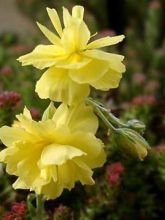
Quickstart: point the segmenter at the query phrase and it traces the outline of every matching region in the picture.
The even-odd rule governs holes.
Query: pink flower
[[[108,181],[111,186],[115,186],[120,184],[121,182],[121,175],[122,175],[124,171],[124,166],[120,163],[122,162],[114,162],[116,163],[112,163],[112,164],[107,166],[106,171],[108,179]]]
[[[16,213],[21,216],[24,216],[27,210],[27,206],[25,202],[21,201],[23,202],[18,203],[14,203],[12,206],[11,211],[12,209],[12,212]]]
[[[14,203],[11,208],[11,211],[7,213],[3,216],[2,220],[23,220],[25,216],[27,210],[27,206],[25,202],[21,201],[23,202],[18,203]]]
[[[38,120],[41,119],[41,115],[39,110],[37,108],[33,107],[31,109],[30,107],[30,112],[32,117],[34,120]]]
[[[6,92],[1,92],[0,95],[0,107],[11,107],[15,106],[20,102],[21,98],[20,94],[16,93],[18,92],[10,91],[12,92],[4,91]]]

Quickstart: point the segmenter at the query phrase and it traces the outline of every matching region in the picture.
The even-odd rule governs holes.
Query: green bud
[[[124,150],[128,153],[129,153],[133,156],[138,157],[142,162],[147,155],[149,149],[150,149],[149,145],[145,139],[137,132],[131,129],[127,128],[120,128],[116,130],[115,135],[115,139],[118,146],[119,147],[123,150]]]
[[[144,123],[136,119],[131,119],[133,120],[129,120],[127,123],[127,126],[131,129],[132,129],[140,133],[143,133],[146,127]]]

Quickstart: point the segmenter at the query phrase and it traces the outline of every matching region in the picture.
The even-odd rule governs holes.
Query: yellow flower
[[[44,194],[48,200],[59,196],[65,188],[69,190],[74,187],[75,182],[79,181],[83,184],[94,184],[94,180],[92,178],[92,169],[103,165],[105,161],[105,157],[104,146],[100,139],[96,139],[95,135],[98,125],[97,117],[93,113],[91,107],[88,107],[83,104],[69,108],[66,104],[61,104],[56,110],[52,103],[50,105],[43,115],[42,120],[38,122],[32,120],[30,113],[25,107],[24,113],[17,116],[18,122],[11,127],[3,126],[0,130],[0,140],[8,147],[0,152],[0,161],[7,164],[6,169],[9,174],[18,176],[18,178],[13,185],[14,188],[29,189],[39,194]]]
[[[55,9],[46,8],[51,21],[56,31],[56,34],[52,32],[44,26],[38,23],[39,28],[52,44],[50,45],[39,45],[29,54],[22,56],[18,59],[23,65],[32,65],[40,69],[49,68],[43,75],[37,83],[36,87],[36,91],[41,98],[49,98],[55,101],[62,101],[70,104],[76,101],[82,101],[85,97],[89,95],[89,85],[93,86],[94,88],[106,91],[112,88],[118,87],[119,82],[126,67],[121,63],[124,57],[120,55],[105,52],[99,49],[108,46],[116,44],[124,39],[123,35],[112,37],[106,37],[90,42],[91,36],[89,29],[83,20],[84,12],[84,8],[80,6],[75,6],[72,10],[72,16],[66,8],[63,8],[63,18],[64,28],[62,28],[61,22]]]

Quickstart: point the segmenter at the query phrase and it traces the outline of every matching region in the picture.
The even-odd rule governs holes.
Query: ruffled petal
[[[62,33],[62,28],[61,24],[57,11],[54,9],[47,8],[47,11],[50,19],[55,29],[59,35],[60,37]]]
[[[119,86],[119,83],[122,77],[122,73],[120,72],[118,72],[112,69],[109,69],[105,74],[105,75],[101,77],[101,78],[96,81],[91,83],[92,86],[97,89],[105,91],[108,91],[109,89],[116,88]]]
[[[41,188],[41,192],[39,192],[46,196],[47,199],[52,199],[56,198],[60,196],[64,188],[62,184],[63,183],[54,183],[53,179],[51,182],[45,185]]]
[[[103,165],[105,163],[106,159],[106,155],[104,150],[104,146],[103,142],[99,139],[98,139],[91,133],[87,133],[79,131],[77,131],[77,132],[71,135],[70,136],[67,140],[67,143],[70,145],[74,146],[82,151],[86,153],[86,155],[81,157],[81,160],[85,163],[91,168],[96,168]]]
[[[75,159],[74,160],[74,161],[78,168],[77,167],[78,173],[78,178],[82,185],[86,184],[89,185],[93,185],[95,183],[92,177],[93,173],[93,171],[83,162],[77,158]]]
[[[87,45],[86,49],[95,49],[104,47],[116,44],[122,41],[125,37],[124,35],[118,35],[120,36],[110,37],[109,36],[107,37],[101,38],[92,42]]]
[[[71,78],[73,80],[78,83],[82,84],[83,83],[88,83],[90,84],[98,79],[103,76],[108,69],[109,67],[109,65],[107,61],[105,61],[93,59],[90,63],[79,69],[73,70],[75,69],[73,69],[69,71],[69,75]]]
[[[74,187],[75,183],[78,179],[78,175],[76,174],[80,171],[77,169],[76,170],[77,167],[73,161],[72,160],[68,160],[67,162],[61,165],[59,165],[57,169],[58,169],[58,181],[62,183],[64,186],[64,188],[66,188],[70,190]]]
[[[85,56],[95,59],[103,60],[109,62],[109,64],[110,68],[115,70],[119,72],[125,72],[125,67],[123,63],[122,65],[122,62],[124,58],[125,57],[117,54],[109,53],[99,50],[88,50],[82,53]]]
[[[39,97],[45,99],[45,98],[49,98],[54,101],[62,101],[65,103],[69,104],[73,103],[80,102],[86,97],[89,95],[89,86],[84,84],[85,85],[80,85],[71,80],[68,76],[67,70],[63,69],[53,68],[48,69],[39,80],[36,85],[36,92],[38,93]]]
[[[36,47],[32,52],[22,56],[17,59],[22,63],[23,66],[28,65],[32,65],[37,68],[42,69],[47,68],[45,67],[50,67],[54,65],[58,62],[62,60],[67,58],[67,56],[61,47],[60,47],[53,45],[40,45]]]
[[[14,128],[12,127],[4,126],[0,128],[0,138],[3,144],[9,147],[13,146],[15,142],[22,141],[29,141],[31,139],[30,135],[23,130],[24,129],[14,127]]]
[[[41,164],[46,166],[49,165],[59,165],[64,164],[66,161],[71,160],[75,157],[79,157],[86,154],[86,153],[74,147],[66,145],[51,144],[44,148],[42,153],[41,156]]]
[[[60,38],[57,36],[47,28],[39,23],[38,21],[37,24],[38,26],[42,32],[47,38],[50,42],[56,45],[56,44],[59,45],[60,45]]]

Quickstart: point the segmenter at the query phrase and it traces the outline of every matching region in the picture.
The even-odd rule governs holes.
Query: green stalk
[[[94,101],[91,99],[87,99],[87,103],[93,106],[95,111],[99,117],[100,117],[107,127],[113,131],[114,133],[116,130],[116,128],[109,122],[107,118],[104,114],[103,112],[105,112],[104,108],[102,107]]]
[[[36,220],[44,220],[44,200],[42,195],[40,195],[36,194],[36,207],[37,205],[36,214]]]
[[[88,98],[87,101],[87,103],[91,105],[96,109],[96,108],[100,110],[103,114],[106,114],[106,119],[112,123],[113,124],[119,127],[123,127],[127,128],[130,127],[126,124],[122,122],[121,121],[121,120],[114,116],[108,109],[104,108],[102,104],[96,101],[91,98]]]

